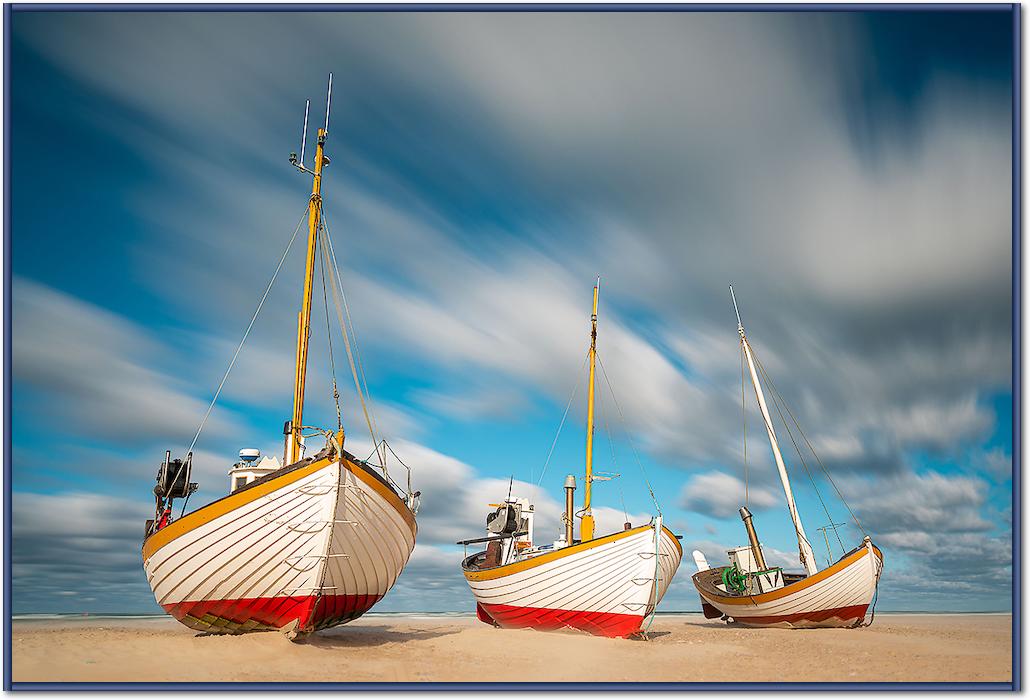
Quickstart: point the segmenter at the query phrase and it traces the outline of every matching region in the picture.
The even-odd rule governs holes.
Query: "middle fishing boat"
[[[652,614],[668,588],[683,556],[678,537],[665,527],[660,513],[646,524],[634,527],[627,522],[622,530],[595,537],[595,522],[592,506],[592,481],[611,478],[593,474],[593,461],[598,284],[593,289],[589,362],[584,501],[579,515],[574,511],[575,476],[566,476],[563,531],[557,540],[539,545],[534,539],[534,506],[528,499],[509,496],[487,516],[487,536],[458,542],[464,545],[486,543],[486,550],[466,557],[461,565],[476,601],[477,617],[482,621],[502,628],[529,628],[546,631],[570,628],[605,637],[626,637],[642,631],[644,621]],[[581,517],[580,538],[575,537],[575,517]]]

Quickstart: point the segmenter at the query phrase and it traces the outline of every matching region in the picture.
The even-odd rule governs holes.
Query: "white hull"
[[[392,587],[414,548],[416,528],[413,515],[392,489],[359,464],[322,457],[299,467],[293,467],[191,513],[149,537],[144,544],[144,569],[159,605],[186,625],[202,631],[235,633],[258,629],[283,629],[307,632],[345,622],[362,615]]]
[[[713,583],[720,578],[722,568],[696,573],[692,579],[704,602],[736,622],[749,625],[803,628],[812,627],[846,627],[861,623],[873,598],[882,565],[882,554],[872,543],[868,543],[832,566],[775,591],[751,596],[730,596],[714,588]]]
[[[466,560],[464,572],[476,601],[479,618],[502,627],[528,627],[547,630],[570,627],[605,636],[626,636],[640,630],[641,623],[654,609],[665,593],[680,563],[682,550],[674,535],[664,527],[659,530],[656,556],[656,527],[648,525],[482,571],[475,566],[476,555]]]

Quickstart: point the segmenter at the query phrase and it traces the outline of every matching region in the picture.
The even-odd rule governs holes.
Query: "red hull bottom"
[[[309,595],[227,600],[192,601],[163,605],[164,609],[178,621],[193,629],[211,633],[234,634],[263,630],[276,630],[291,627],[302,633],[311,632],[352,621],[366,612],[379,600],[381,596],[365,595]]]
[[[748,617],[734,618],[735,622],[747,625],[764,626],[825,627],[845,627],[850,626],[864,619],[868,605],[858,605],[838,608],[785,615]]]
[[[513,606],[497,604],[477,604],[477,615],[480,620],[504,628],[528,628],[544,631],[553,631],[568,628],[575,629],[599,636],[610,637],[626,637],[639,632],[644,618],[640,615],[578,611]]]

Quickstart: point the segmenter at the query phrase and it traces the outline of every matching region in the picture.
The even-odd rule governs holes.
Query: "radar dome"
[[[254,448],[245,448],[240,450],[239,454],[240,460],[248,463],[253,462],[260,458],[261,454],[259,449]]]

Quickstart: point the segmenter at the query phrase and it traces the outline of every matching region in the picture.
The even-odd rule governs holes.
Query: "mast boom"
[[[801,562],[810,576],[818,571],[817,561],[806,534],[795,502],[788,476],[756,368],[751,348],[740,320],[738,311],[738,330],[758,403],[763,418],[792,521],[797,535]],[[736,310],[735,296],[734,305]]]
[[[595,384],[597,318],[600,277],[598,276],[593,292],[593,302],[591,320],[591,341],[588,354],[589,360],[588,398],[586,446],[584,502],[581,529],[581,540],[585,542],[594,538],[594,520],[591,507],[593,475],[592,471],[594,423]]]
[[[324,145],[327,135],[327,129],[319,129],[317,135],[315,161],[311,172],[313,177],[312,190],[308,207],[308,241],[304,283],[301,309],[299,313],[295,375],[295,386],[292,417],[289,426],[285,456],[287,465],[295,463],[303,457],[302,435],[308,353],[311,328],[311,316],[315,259],[318,248],[318,236],[321,225],[321,188],[323,167],[328,161],[324,154]],[[328,125],[329,107],[327,96],[326,126]],[[331,75],[330,73],[329,96],[331,96]]]

